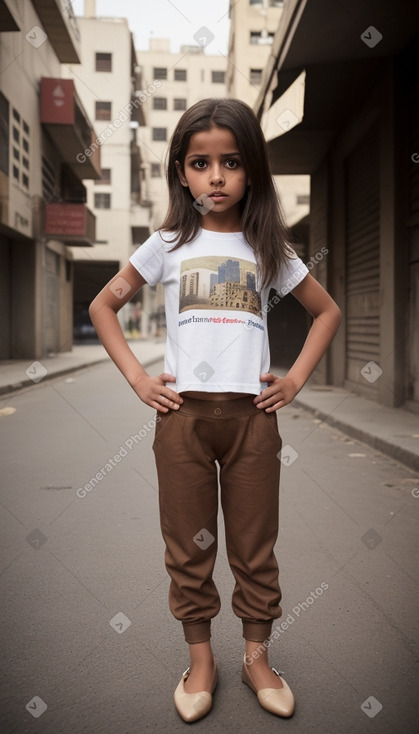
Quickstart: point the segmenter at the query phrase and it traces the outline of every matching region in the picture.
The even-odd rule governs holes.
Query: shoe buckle
[[[272,671],[279,677],[280,677],[284,675],[284,672],[282,671],[278,671],[276,668],[272,667]]]

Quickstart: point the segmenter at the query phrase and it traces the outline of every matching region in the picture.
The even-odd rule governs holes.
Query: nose
[[[220,166],[216,165],[214,166],[213,166],[210,172],[210,183],[213,185],[219,185],[223,183],[224,182],[224,178]]]

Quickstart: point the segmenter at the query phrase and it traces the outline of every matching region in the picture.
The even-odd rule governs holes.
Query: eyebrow
[[[211,156],[208,154],[193,153],[186,157],[186,160],[190,158],[198,157],[201,158],[208,158]],[[235,152],[231,153],[221,154],[221,157],[225,157],[240,156],[240,152]]]

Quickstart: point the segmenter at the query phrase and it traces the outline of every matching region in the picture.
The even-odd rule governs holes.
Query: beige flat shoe
[[[263,708],[276,715],[284,717],[289,717],[294,713],[295,707],[295,700],[292,692],[285,680],[278,672],[275,668],[272,668],[273,672],[282,679],[283,687],[279,689],[265,688],[258,691],[252,681],[249,669],[244,660],[242,671],[242,681],[252,689],[256,693],[259,703]]]
[[[211,693],[204,691],[193,693],[187,693],[184,689],[184,684],[190,673],[190,667],[183,674],[174,694],[174,701],[177,711],[185,722],[191,723],[205,716],[212,709],[212,695],[218,682],[218,673],[216,668],[213,686]]]

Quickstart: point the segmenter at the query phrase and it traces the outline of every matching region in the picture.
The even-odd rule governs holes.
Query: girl
[[[175,707],[186,722],[196,721],[210,710],[218,675],[210,641],[210,625],[221,606],[212,575],[217,550],[218,466],[228,559],[235,581],[232,603],[234,613],[241,619],[245,644],[242,679],[257,695],[260,706],[280,716],[290,716],[294,710],[294,697],[285,680],[269,666],[267,649],[273,621],[282,615],[278,568],[273,549],[278,534],[279,456],[281,445],[275,411],[292,402],[326,351],[340,323],[341,313],[334,301],[314,279],[287,243],[288,236],[269,168],[266,145],[259,123],[250,107],[236,99],[205,99],[192,106],[180,119],[171,141],[168,163],[169,210],[162,226],[135,252],[130,261],[91,303],[90,316],[102,343],[139,398],[159,413],[153,448],[157,465],[161,527],[166,546],[165,561],[171,580],[169,596],[170,611],[181,622],[190,654],[190,667],[184,673],[175,692]],[[164,283],[167,326],[165,372],[157,377],[148,376],[124,339],[116,314],[141,286]],[[314,319],[303,348],[285,378],[269,373],[269,353],[266,318],[270,287],[283,296],[291,291]]]

